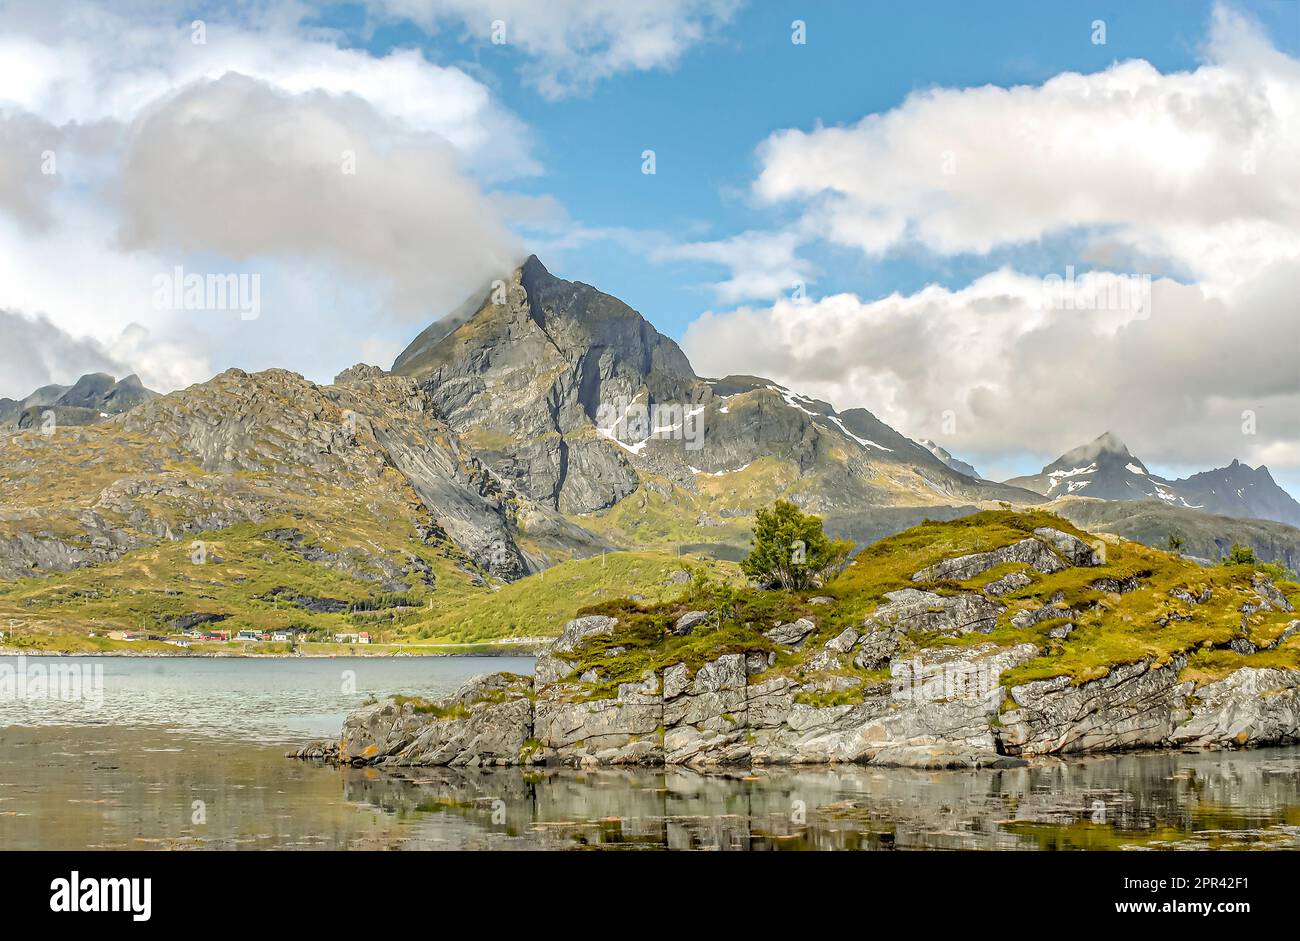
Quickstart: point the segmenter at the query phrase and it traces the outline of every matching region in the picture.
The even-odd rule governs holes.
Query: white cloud
[[[521,255],[520,247],[475,182],[461,172],[452,149],[435,136],[412,141],[398,135],[363,101],[316,92],[293,94],[241,76],[228,75],[218,81],[191,86],[157,106],[133,127],[121,170],[123,245],[182,255],[202,251],[241,261],[255,255],[326,257],[362,276],[379,276],[393,283],[397,308],[420,316],[453,307],[477,286],[511,269]]]
[[[688,49],[715,35],[731,21],[741,0],[548,0],[544,4],[531,0],[372,0],[370,6],[382,14],[409,19],[433,31],[446,22],[459,23],[470,37],[491,44],[494,22],[504,23],[506,45],[520,49],[532,60],[524,68],[525,77],[545,96],[554,98],[591,89],[600,80],[625,72],[674,67]]]
[[[1294,266],[1280,263],[1225,297],[1211,296],[1201,288],[1160,278],[1152,284],[1149,317],[1129,311],[1068,311],[1048,306],[1042,280],[1005,270],[990,273],[957,292],[935,286],[866,303],[847,293],[801,304],[783,300],[770,307],[705,314],[688,328],[682,345],[698,371],[707,376],[738,372],[763,375],[841,407],[864,406],[907,435],[940,439],[955,453],[1033,451],[1054,456],[1112,427],[1147,461],[1204,465],[1206,460],[1280,461],[1300,454],[1300,385],[1295,351],[1300,350],[1300,322],[1294,306],[1300,279]],[[1103,275],[1084,276],[1079,296],[1104,296]],[[1256,412],[1257,434],[1242,434],[1243,410]],[[942,422],[951,411],[957,433],[946,434]]]
[[[82,375],[91,372],[107,372],[120,378],[129,372],[111,353],[93,340],[71,336],[44,317],[28,317],[0,308],[0,335],[5,338],[0,350],[0,396],[21,399],[42,386],[53,384],[69,385]]]
[[[1072,230],[1099,233],[1146,255],[1170,258],[1183,272],[1204,280],[1230,281],[1300,252],[1300,63],[1272,49],[1251,23],[1222,9],[1216,12],[1207,63],[1194,71],[1162,74],[1145,61],[1126,61],[1094,74],[1063,73],[1038,86],[929,89],[912,94],[894,110],[868,116],[852,126],[779,131],[762,144],[755,194],[770,203],[797,202],[806,208],[805,228],[825,232],[830,240],[876,254],[902,244],[917,243],[940,254],[982,252]]]
[[[0,56],[6,80],[0,87],[0,272],[0,303],[90,344],[161,391],[207,379],[221,368],[285,366],[326,382],[339,368],[401,346],[415,322],[450,309],[483,280],[508,268],[523,251],[503,221],[521,209],[540,219],[558,211],[545,197],[520,197],[487,187],[537,170],[526,129],[482,84],[459,69],[437,66],[412,49],[381,56],[339,47],[336,34],[303,25],[303,6],[246,4],[231,13],[203,12],[206,43],[191,43],[191,16],[171,3],[137,0],[117,5],[10,3],[0,8]],[[256,273],[263,282],[263,315],[257,320],[154,308],[150,281],[178,265],[197,273]],[[40,156],[48,149],[57,157],[57,175],[41,175]],[[6,376],[7,393],[25,394],[25,376]],[[355,174],[344,173],[344,150],[355,153]]]
[[[258,79],[290,93],[317,91],[360,98],[396,127],[440,137],[473,162],[479,175],[495,178],[538,172],[524,125],[494,99],[487,87],[458,68],[435,65],[414,50],[395,50],[382,58],[337,45],[339,37],[327,30],[309,28],[301,22],[302,8],[290,4],[285,15],[250,24],[236,15],[189,14],[167,3],[135,3],[122,8],[90,3],[27,3],[7,4],[0,14],[0,61],[5,65],[5,82],[0,87],[0,102],[41,116],[57,125],[103,121],[130,122],[157,100],[190,83],[216,80],[230,71]],[[203,17],[203,43],[193,43],[192,17]]]
[[[1143,61],[1119,63],[1093,75],[1061,74],[1036,87],[929,89],[851,126],[779,131],[761,145],[756,197],[802,211],[796,224],[766,236],[750,232],[749,244],[780,246],[786,255],[767,257],[776,270],[821,238],[877,256],[913,245],[944,256],[1010,250],[1058,237],[1059,269],[1122,258],[1174,276],[1153,279],[1149,309],[1057,310],[1046,302],[1043,280],[1004,267],[958,289],[936,286],[867,301],[851,294],[705,314],[689,327],[682,344],[702,374],[758,373],[843,407],[864,406],[906,434],[939,440],[955,452],[997,467],[1030,451],[1050,458],[1112,427],[1150,463],[1202,466],[1232,459],[1300,467],[1300,190],[1300,63],[1273,48],[1255,26],[1222,6],[1214,14],[1205,66],[1165,75]],[[721,242],[672,250],[730,265],[733,278],[718,287],[721,303],[762,295],[743,282],[764,276],[747,244]],[[1096,295],[1110,276],[1102,272],[1081,277],[1079,295]],[[1244,412],[1256,414],[1256,435],[1242,434]],[[956,419],[956,435],[941,426],[947,412]]]
[[[812,265],[797,254],[803,239],[798,233],[784,231],[771,232],[748,232],[717,241],[687,243],[664,247],[651,252],[652,259],[658,261],[680,260],[710,262],[726,266],[732,275],[724,281],[711,286],[718,304],[730,304],[745,300],[774,298],[783,294],[793,295],[797,290],[805,294],[813,273]]]

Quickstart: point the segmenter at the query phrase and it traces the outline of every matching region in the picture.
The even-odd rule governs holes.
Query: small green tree
[[[800,590],[823,585],[840,572],[847,564],[853,545],[849,540],[832,539],[825,534],[820,517],[802,513],[792,502],[778,500],[771,509],[761,508],[757,511],[751,552],[740,564],[745,575],[763,587]]]
[[[1230,551],[1224,562],[1225,565],[1255,565],[1257,560],[1253,551],[1249,546],[1244,546],[1234,543],[1231,547]]]
[[[1176,554],[1181,551],[1185,543],[1183,538],[1178,532],[1174,531],[1169,533],[1167,539],[1167,546],[1169,551]]]

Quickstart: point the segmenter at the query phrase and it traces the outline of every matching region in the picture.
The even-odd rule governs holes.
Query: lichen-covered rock
[[[1018,590],[1032,584],[1032,578],[1023,571],[1013,571],[990,582],[983,587],[984,594],[997,596]]]
[[[1277,589],[1270,578],[1259,573],[1255,573],[1252,580],[1252,587],[1254,591],[1261,599],[1265,608],[1279,611],[1290,612],[1294,610],[1292,605],[1279,589]]]
[[[537,760],[565,764],[660,764],[664,761],[661,727],[663,723],[663,700],[660,677],[650,673],[642,682],[620,684],[614,698],[585,699],[582,687],[559,684],[539,689],[535,700],[533,734],[539,744]]]
[[[738,760],[748,755],[730,747],[741,741],[742,731],[748,724],[746,694],[748,679],[744,655],[730,654],[701,666],[688,684],[675,674],[670,696],[666,673],[662,717],[663,721],[665,758],[671,764],[717,763]]]
[[[1018,628],[1027,628],[1055,618],[1068,618],[1076,616],[1076,611],[1058,602],[1042,605],[1036,608],[1019,611],[1011,619],[1011,626]]]
[[[359,765],[374,764],[396,754],[409,745],[432,718],[430,714],[418,713],[413,702],[400,703],[390,698],[379,703],[360,707],[345,718],[339,742],[339,761]]]
[[[385,760],[384,765],[407,766],[466,766],[511,765],[520,763],[532,729],[531,679],[524,677],[498,673],[475,678],[465,684],[452,696],[436,704],[437,710],[410,744]]]
[[[430,703],[392,699],[356,710],[346,718],[337,750],[338,761],[359,765],[390,765],[399,766],[443,765],[462,766],[517,764],[532,730],[531,678],[498,672],[470,679],[450,697]]]
[[[764,632],[764,636],[773,642],[798,649],[803,642],[816,626],[812,621],[806,618],[800,618],[793,622],[781,624],[770,630]]]
[[[880,627],[891,628],[906,633],[921,631],[936,632],[955,636],[971,632],[987,633],[993,629],[998,615],[1004,610],[1004,606],[975,593],[963,593],[944,595],[912,588],[907,588],[883,594],[887,603],[880,605],[864,622],[864,634],[868,634]]]
[[[1071,566],[1098,566],[1102,564],[1101,557],[1094,548],[1076,536],[1051,527],[1039,527],[1034,530],[1035,536],[1048,542],[1061,554]]]

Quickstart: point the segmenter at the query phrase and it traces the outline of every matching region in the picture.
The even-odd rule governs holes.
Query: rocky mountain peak
[[[1134,463],[1145,471],[1145,467],[1135,459],[1125,443],[1113,432],[1108,430],[1092,441],[1064,453],[1058,459],[1048,466],[1048,470],[1059,470],[1080,467],[1096,462],[1109,463]]]

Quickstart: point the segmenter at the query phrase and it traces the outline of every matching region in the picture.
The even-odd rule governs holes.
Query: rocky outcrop
[[[338,761],[354,764],[386,764],[396,766],[444,765],[453,766],[507,765],[520,763],[532,728],[531,678],[501,673],[473,678],[448,698],[432,704],[418,701],[392,699],[354,711],[345,721],[337,750]]]
[[[1170,741],[1176,728],[1186,719],[1193,683],[1177,679],[1187,660],[1178,658],[1167,664],[1155,667],[1148,660],[1116,667],[1104,678],[1074,686],[1067,675],[1016,686],[1009,691],[1015,707],[1001,714],[1001,742],[1009,754],[1038,755],[1160,746]]]
[[[1290,670],[1243,668],[1198,690],[1193,701],[1190,717],[1176,728],[1171,736],[1173,743],[1206,747],[1242,747],[1293,743],[1300,740],[1300,672]]]
[[[1010,684],[1005,674],[1058,649],[1093,602],[1067,607],[1065,591],[1041,592],[1037,606],[1018,606],[1008,626],[1024,631],[1048,624],[1047,637],[1011,644],[986,638],[1008,607],[983,593],[940,586],[935,592],[910,587],[884,593],[880,604],[858,623],[820,622],[822,605],[809,605],[804,616],[772,626],[711,624],[703,612],[670,607],[656,620],[643,620],[646,608],[627,608],[630,627],[605,614],[576,618],[538,657],[535,677],[478,680],[452,698],[421,708],[393,700],[361,710],[348,720],[338,754],[344,760],[384,764],[508,764],[713,766],[857,762],[929,768],[1003,766],[1040,756],[1178,746],[1240,747],[1300,741],[1300,671],[1245,666],[1197,689],[1184,653],[1120,663],[1084,682],[1069,674]],[[1090,545],[1071,535],[1045,526],[1014,545],[1019,561],[1055,559],[1060,566],[1093,566],[1101,562]],[[1247,618],[1259,610],[1284,611],[1291,603],[1262,575],[1243,588]],[[1111,600],[1139,587],[1148,573],[1088,583]],[[1269,624],[1270,648],[1300,633],[1300,620],[1279,624]],[[1203,593],[1175,590],[1172,596],[1202,604]]]
[[[1004,688],[1002,674],[1039,655],[1033,643],[1006,648],[989,643],[972,646],[928,649],[890,662],[890,681],[867,687],[850,677],[801,677],[752,669],[742,654],[725,655],[693,670],[684,663],[647,673],[640,683],[621,683],[610,695],[594,696],[574,677],[544,682],[502,674],[476,679],[447,700],[425,705],[390,700],[355,711],[346,721],[336,754],[339,761],[384,766],[554,764],[580,766],[681,764],[695,767],[855,762],[927,768],[1003,766],[1028,757],[1178,746],[1247,747],[1300,741],[1300,671],[1244,668],[1199,689],[1179,677],[1183,658],[1158,666],[1145,661],[1119,666],[1103,678],[1076,685],[1065,676]],[[291,756],[332,759],[314,742]]]
[[[335,384],[381,378],[387,375],[386,371],[380,367],[364,363],[358,363],[336,374],[334,380]]]
[[[971,632],[988,633],[1005,607],[976,593],[961,593],[945,595],[910,588],[885,593],[886,604],[881,605],[863,624],[869,633],[880,626],[904,632],[934,631],[954,636]]]
[[[1063,570],[1066,566],[1062,559],[1039,539],[1027,538],[1010,545],[989,551],[970,554],[942,561],[917,572],[912,576],[912,582],[928,582],[944,580],[960,581],[972,578],[999,565],[1009,563],[1022,563],[1045,575]]]

